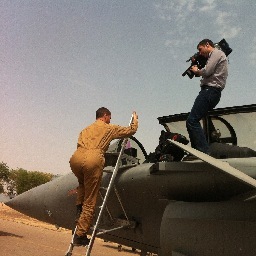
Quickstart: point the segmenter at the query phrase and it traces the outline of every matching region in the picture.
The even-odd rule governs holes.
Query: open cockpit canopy
[[[225,146],[228,145],[233,145],[232,149],[234,149],[234,146],[245,147],[255,151],[256,149],[256,104],[251,104],[253,105],[236,106],[235,107],[219,108],[213,110],[209,112],[207,117],[202,120],[201,123],[207,137],[209,144],[216,149],[216,147],[230,149]],[[164,126],[166,130],[174,133],[178,133],[188,138],[189,138],[186,128],[186,120],[189,114],[190,113],[182,113],[178,114],[160,117],[158,119],[160,124]],[[235,157],[239,157],[235,153]],[[244,157],[248,157],[245,154]],[[221,158],[221,156],[215,156]]]

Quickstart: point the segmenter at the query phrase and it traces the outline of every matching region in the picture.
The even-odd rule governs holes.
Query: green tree
[[[10,195],[20,194],[35,187],[50,181],[54,176],[53,174],[40,172],[36,171],[28,171],[21,168],[14,170],[10,170],[6,163],[2,162],[1,164],[0,162],[0,193],[6,192],[4,190],[4,186],[5,184],[5,189],[7,189],[7,194]]]
[[[0,193],[3,193],[4,191],[4,184],[8,184],[9,180],[10,172],[9,168],[6,163],[2,162],[0,164]]]
[[[0,180],[7,181],[9,177],[10,172],[9,168],[6,163],[1,162],[0,165]]]
[[[34,171],[28,171],[21,168],[20,169],[14,170],[11,171],[11,179],[14,180],[15,186],[15,187],[17,194],[20,194],[33,188],[50,181],[53,177],[54,175],[49,173],[45,173]]]

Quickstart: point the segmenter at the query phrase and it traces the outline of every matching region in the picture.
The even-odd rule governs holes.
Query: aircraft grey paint
[[[197,157],[202,160],[219,169],[222,170],[227,173],[250,185],[254,188],[256,188],[256,180],[247,175],[242,172],[231,166],[226,162],[216,159],[208,155],[187,146],[173,140],[168,140],[171,141],[169,142],[174,144]]]
[[[113,188],[107,203],[109,212],[105,212],[102,220],[104,228],[112,229],[115,225],[115,220],[126,220],[126,215],[135,225],[130,228],[122,229],[101,235],[104,239],[142,250],[142,256],[147,252],[156,253],[160,256],[217,256],[249,256],[256,255],[255,243],[256,239],[256,190],[250,185],[208,163],[199,159],[194,161],[162,162],[136,164],[136,159],[125,154],[115,181],[115,187],[121,200],[124,213]],[[7,204],[15,209],[35,218],[63,227],[73,229],[75,216],[75,189],[78,184],[74,174],[70,173],[64,176],[26,192],[9,201]],[[229,158],[224,160],[226,164],[238,170],[251,179],[256,179],[256,157],[246,157],[242,158]],[[107,166],[102,181],[102,187],[107,187],[113,167]],[[111,163],[113,155],[109,153],[108,158]],[[99,195],[98,205],[101,205],[102,201]],[[232,132],[231,141],[235,141]],[[62,248],[64,256],[66,248]],[[104,188],[100,191],[104,195]],[[220,110],[216,110],[219,116]],[[137,140],[131,140],[132,144]]]

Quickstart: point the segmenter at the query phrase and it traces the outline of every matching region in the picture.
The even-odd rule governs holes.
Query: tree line
[[[50,181],[54,178],[54,175],[49,173],[45,173],[36,171],[28,171],[21,168],[14,169],[10,169],[7,165],[6,163],[2,162],[0,164],[0,194],[5,193],[10,196],[18,195],[35,187]]]

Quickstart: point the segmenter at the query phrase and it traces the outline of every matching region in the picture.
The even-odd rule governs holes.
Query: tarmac
[[[53,225],[38,221],[15,211],[2,203],[0,203],[0,245],[1,255],[6,256],[65,256],[70,244],[71,236],[71,230],[63,229],[58,229]],[[118,250],[118,244],[106,242],[101,239],[96,238],[93,248],[91,252],[91,256],[129,256],[140,255],[139,251],[134,252],[131,248],[123,246],[121,251]],[[75,247],[71,256],[85,256],[86,252],[85,247]]]

